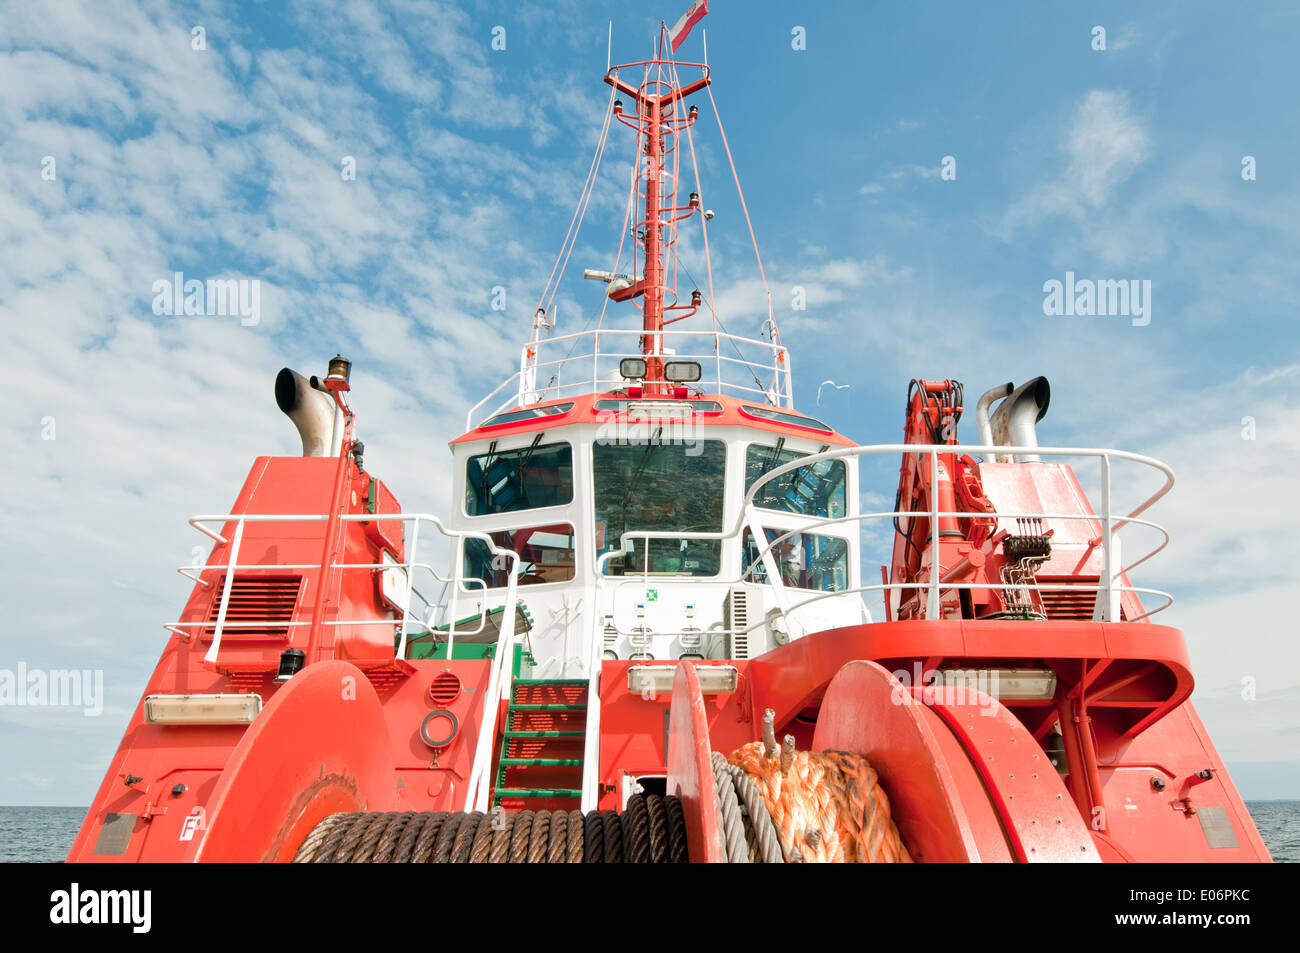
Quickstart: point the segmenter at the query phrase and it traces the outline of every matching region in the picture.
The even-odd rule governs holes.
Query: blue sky
[[[674,21],[686,0],[632,14],[627,3],[197,2],[6,4],[0,16],[0,313],[6,332],[9,412],[0,416],[11,490],[0,510],[0,667],[103,669],[104,715],[0,707],[0,804],[87,804],[187,593],[175,570],[200,542],[185,517],[228,508],[253,456],[296,452],[296,435],[272,405],[271,382],[281,365],[315,372],[335,350],[350,356],[367,462],[412,510],[446,511],[446,441],[457,435],[466,409],[510,373],[585,176],[605,102],[606,25],[614,19],[614,61],[644,58],[659,17]],[[1300,657],[1291,623],[1300,522],[1293,477],[1300,459],[1295,264],[1300,244],[1295,58],[1300,12],[1294,4],[953,3],[796,5],[715,0],[706,28],[716,97],[741,176],[795,373],[797,403],[865,444],[899,440],[908,379],[956,377],[974,395],[999,382],[1048,375],[1054,399],[1039,434],[1046,445],[1120,446],[1168,460],[1180,483],[1152,517],[1169,526],[1174,543],[1134,582],[1172,590],[1179,603],[1158,619],[1184,629],[1193,654],[1199,710],[1246,797],[1299,797]],[[721,143],[704,121],[698,138],[720,316],[732,332],[756,335],[765,307]],[[612,133],[603,174],[560,296],[560,331],[579,331],[599,305],[599,287],[575,280],[582,267],[609,267],[622,214],[630,135]],[[152,284],[174,274],[259,280],[261,320],[154,315]],[[1078,277],[1151,281],[1151,323],[1136,328],[1127,317],[1045,316],[1043,283]],[[864,497],[891,500],[897,462],[867,469]],[[683,263],[702,279],[698,248],[683,242]],[[508,289],[506,311],[490,310],[493,287]],[[339,176],[344,155],[356,158],[356,181]],[[815,401],[821,380],[850,384]],[[805,289],[807,310],[790,310],[794,287]],[[701,56],[700,27],[680,55]],[[506,50],[491,49],[494,26],[505,27]],[[806,50],[791,49],[793,27],[804,27]],[[1243,156],[1255,157],[1256,179],[1242,179]],[[944,155],[955,159],[956,178],[939,175]],[[1091,48],[1099,24],[1108,48]]]

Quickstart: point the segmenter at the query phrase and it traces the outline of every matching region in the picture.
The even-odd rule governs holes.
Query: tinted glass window
[[[722,529],[726,450],[721,440],[665,443],[662,428],[642,442],[597,443],[593,449],[593,463],[597,554],[619,548],[621,533],[632,530],[718,532]],[[606,572],[617,575],[643,572],[710,577],[719,573],[720,541],[664,539],[650,541],[648,552],[644,540],[637,540],[631,555],[610,559]]]
[[[478,426],[485,427],[526,420],[561,415],[568,412],[574,405],[572,401],[564,403],[540,407],[533,407],[504,413],[493,416]]]
[[[797,468],[765,483],[755,495],[754,502],[758,507],[810,516],[836,518],[845,515],[846,493],[845,484],[846,466],[842,460],[822,460],[803,468]],[[746,452],[746,490],[770,471],[808,455],[806,452],[751,445]]]
[[[763,419],[830,432],[832,428],[820,421],[797,414],[784,412],[767,407],[752,405],[742,405],[741,409],[745,414]]]
[[[510,512],[566,504],[573,500],[572,448],[568,443],[521,448],[472,456],[467,464],[466,485],[466,513],[471,516]]]
[[[575,573],[575,536],[573,526],[568,523],[489,533],[497,548],[513,550],[520,556],[519,585],[539,584],[572,580]],[[481,580],[488,589],[507,585],[510,565],[508,558],[495,557],[483,541],[471,538],[464,541],[464,573],[467,578]]]
[[[848,571],[847,544],[842,538],[800,533],[788,537],[773,548],[771,554],[776,560],[784,586],[819,591],[841,591],[847,588]],[[742,569],[747,568],[758,558],[759,550],[755,545],[752,534],[745,530]],[[747,581],[762,583],[767,582],[767,573],[764,563],[760,561],[746,577]],[[768,544],[781,536],[784,530],[764,529]]]

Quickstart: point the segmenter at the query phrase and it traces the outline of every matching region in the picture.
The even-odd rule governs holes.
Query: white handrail
[[[520,368],[467,411],[465,431],[470,431],[487,419],[510,408],[568,396],[606,393],[612,384],[599,376],[602,363],[613,370],[622,358],[644,356],[641,341],[648,333],[640,329],[596,329],[534,341],[521,350]],[[709,345],[698,353],[678,350],[670,359],[698,361],[703,369],[711,365],[715,372],[713,381],[701,381],[704,386],[716,385],[717,393],[730,393],[792,409],[793,405],[792,380],[789,352],[778,343],[719,332],[663,330],[648,335],[659,339],[653,353],[664,354],[664,340],[702,342]],[[752,380],[749,384],[724,379],[724,369],[743,369]],[[601,336],[629,342],[625,350],[601,349]],[[513,394],[485,411],[485,406],[512,384],[518,384]],[[580,369],[580,378],[566,382],[560,379],[570,365]],[[542,352],[572,343],[568,353],[553,358]],[[736,348],[737,356],[723,355],[720,343],[727,342]],[[540,382],[537,375],[546,369],[555,369],[551,381]],[[574,354],[577,344],[590,340],[591,348]],[[771,385],[761,383],[765,375],[770,375]],[[745,349],[749,349],[752,355],[746,358]]]
[[[799,527],[786,530],[765,545],[735,580],[710,577],[710,582],[728,586],[743,583],[760,562],[765,562],[775,547],[796,534],[845,523],[925,515],[935,527],[941,518],[966,518],[1082,520],[1100,525],[1103,567],[1095,588],[1103,605],[1103,618],[1107,621],[1137,622],[1171,606],[1174,596],[1161,590],[1120,584],[1119,578],[1163,550],[1169,543],[1169,533],[1157,523],[1139,517],[1174,486],[1173,470],[1154,458],[1125,451],[1095,448],[1007,447],[987,445],[890,444],[843,448],[804,456],[768,471],[747,489],[740,513],[732,526],[716,532],[650,531],[627,531],[621,534],[618,549],[611,549],[596,560],[597,589],[608,587],[618,577],[619,586],[634,578],[649,584],[648,569],[614,578],[604,575],[610,559],[631,554],[634,539],[734,540],[750,525],[746,514],[760,488],[783,475],[821,461],[877,454],[915,453],[928,455],[932,479],[937,478],[938,454],[963,453],[1039,454],[1046,457],[1097,457],[1104,472],[1101,512],[1088,513],[940,511],[936,495],[928,511],[888,511],[836,517],[809,517]],[[864,593],[926,588],[926,618],[937,618],[941,593],[948,590],[1093,591],[1094,586],[1065,583],[1006,584],[984,583],[943,583],[939,578],[939,533],[931,533],[929,585],[913,583],[881,583],[812,594],[787,607],[781,604],[783,617],[826,599]],[[1164,482],[1156,491],[1119,519],[1114,516],[1110,488],[1111,460],[1125,460],[1149,467],[1163,474]],[[1121,569],[1113,549],[1118,543],[1117,530],[1130,524],[1152,528],[1162,537],[1157,546]],[[1159,596],[1164,603],[1127,620],[1121,617],[1120,598],[1124,592]],[[591,639],[593,669],[598,668],[603,653],[604,613],[594,612]],[[768,581],[783,597],[792,590],[768,569]],[[764,618],[745,627],[746,634],[768,624]],[[631,635],[614,625],[619,636]]]
[[[465,809],[486,810],[491,790],[491,757],[495,743],[503,685],[503,671],[513,676],[512,662],[518,599],[519,556],[515,551],[498,547],[488,533],[448,530],[437,516],[419,513],[367,514],[343,514],[341,522],[412,522],[411,538],[404,545],[407,559],[401,563],[377,563],[239,564],[238,555],[246,524],[277,522],[324,522],[330,518],[324,514],[231,514],[192,517],[188,522],[219,545],[231,545],[225,564],[208,563],[194,576],[187,566],[180,570],[187,578],[210,587],[201,573],[222,571],[226,574],[216,620],[172,623],[165,627],[185,640],[195,634],[184,630],[214,627],[214,634],[204,661],[215,663],[219,655],[223,632],[227,629],[309,626],[311,621],[248,620],[225,622],[235,574],[241,570],[316,569],[323,574],[334,569],[380,571],[400,567],[406,571],[406,593],[400,619],[320,620],[320,625],[339,626],[400,624],[400,634],[394,650],[395,659],[405,658],[411,612],[411,599],[416,596],[414,580],[417,568],[452,587],[447,624],[447,655],[450,659],[456,633],[455,600],[460,588],[476,582],[486,595],[487,585],[482,579],[464,576],[463,544],[471,538],[483,542],[493,556],[510,560],[499,632],[489,669],[488,690],[483,700],[484,708],[465,797]],[[416,562],[420,523],[429,521],[439,532],[455,541],[454,564],[445,579],[429,562]],[[230,540],[208,527],[208,523],[235,524]],[[480,605],[478,627],[464,636],[483,631],[489,613],[485,602]]]

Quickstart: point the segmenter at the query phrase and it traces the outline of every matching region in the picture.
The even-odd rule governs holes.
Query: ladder
[[[581,797],[587,715],[587,679],[513,679],[496,770],[492,804],[508,809],[572,809]]]

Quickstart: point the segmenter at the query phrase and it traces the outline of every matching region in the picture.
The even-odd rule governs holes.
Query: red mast
[[[692,192],[687,205],[675,205],[676,175],[669,175],[665,181],[665,155],[675,150],[677,137],[682,128],[693,124],[699,112],[693,105],[684,117],[677,114],[676,104],[711,83],[706,64],[679,64],[663,57],[666,25],[661,23],[655,59],[617,66],[608,71],[604,81],[635,100],[635,115],[630,118],[623,114],[621,102],[615,101],[614,113],[622,123],[637,130],[644,141],[645,162],[639,164],[638,181],[644,183],[644,216],[637,224],[639,240],[643,246],[644,274],[639,280],[634,273],[632,285],[610,294],[612,300],[623,301],[641,295],[643,315],[642,351],[647,361],[646,392],[651,394],[664,392],[662,337],[663,326],[694,314],[700,304],[698,292],[693,293],[690,305],[676,303],[675,281],[670,283],[665,263],[674,242],[674,222],[699,210],[699,194]],[[640,87],[634,87],[619,78],[619,70],[644,67],[645,77]],[[677,82],[677,67],[699,68],[702,77],[682,87]],[[687,312],[665,320],[666,312],[679,310]],[[671,138],[671,146],[665,146],[665,137]]]

